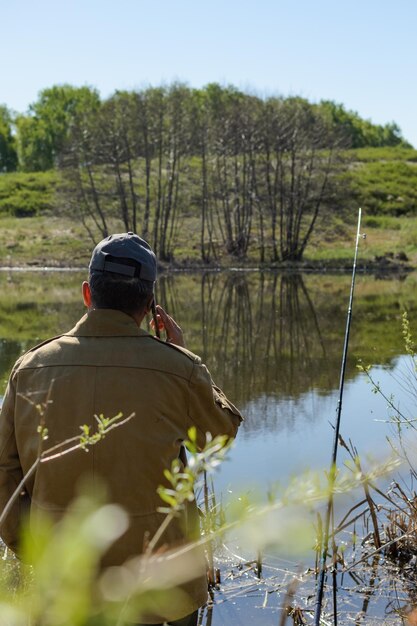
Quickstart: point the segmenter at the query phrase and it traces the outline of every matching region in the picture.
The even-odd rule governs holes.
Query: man
[[[148,244],[132,232],[110,236],[95,246],[89,268],[89,281],[82,284],[82,294],[88,312],[73,329],[34,348],[18,360],[11,374],[3,404],[0,421],[0,511],[39,455],[39,406],[43,406],[42,427],[48,429],[48,447],[78,435],[80,425],[87,424],[94,428],[94,415],[114,416],[121,412],[124,417],[134,414],[133,418],[90,449],[89,454],[79,451],[40,465],[24,486],[31,513],[42,509],[59,519],[76,494],[80,477],[88,476],[91,481],[104,482],[110,500],[124,507],[130,518],[129,528],[103,557],[103,566],[119,565],[143,551],[146,540],[154,535],[164,518],[157,510],[162,503],[155,490],[164,480],[163,473],[180,454],[181,444],[191,426],[196,426],[199,445],[204,446],[206,433],[234,437],[242,418],[239,412],[213,383],[208,371],[199,358],[185,349],[181,329],[161,307],[157,307],[157,325],[166,332],[166,341],[161,341],[139,327],[153,305],[157,268],[156,257]],[[201,560],[198,577],[181,585],[180,601],[172,603],[169,614],[151,614],[147,622],[155,624],[168,619],[173,624],[192,626],[197,623],[197,610],[207,599],[207,585]],[[18,551],[18,533],[23,507],[20,501],[15,504],[0,530],[3,540],[13,551]],[[168,527],[158,546],[176,546],[187,540],[188,532],[181,520],[175,520]]]

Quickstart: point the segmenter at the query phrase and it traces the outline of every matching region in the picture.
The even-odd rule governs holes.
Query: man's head
[[[132,316],[136,316],[146,312],[152,304],[154,284],[157,274],[157,264],[155,255],[148,243],[135,234],[128,231],[127,233],[111,235],[99,243],[93,251],[89,267],[89,283],[83,285],[84,300],[88,307],[120,310]]]

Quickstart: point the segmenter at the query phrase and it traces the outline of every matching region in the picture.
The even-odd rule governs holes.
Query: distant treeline
[[[5,107],[0,107],[0,171],[42,171],[57,167],[63,172],[65,208],[81,220],[94,240],[107,234],[115,217],[121,221],[125,229],[140,232],[149,239],[162,259],[169,260],[174,256],[183,219],[194,218],[193,245],[198,244],[203,262],[213,261],[223,251],[242,259],[255,252],[261,262],[301,260],[321,209],[332,206],[347,192],[348,178],[339,175],[346,170],[346,149],[368,146],[408,146],[396,124],[374,125],[330,100],[313,104],[302,98],[258,97],[232,88],[211,84],[202,89],[192,89],[179,83],[167,87],[149,88],[132,92],[118,92],[102,102],[96,90],[87,87],[57,86],[43,90],[26,115],[14,115]]]

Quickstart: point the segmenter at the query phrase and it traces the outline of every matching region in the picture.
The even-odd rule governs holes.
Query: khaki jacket
[[[28,471],[38,456],[40,415],[37,406],[46,402],[45,423],[49,436],[46,443],[48,448],[78,434],[80,425],[87,424],[96,430],[94,415],[114,416],[121,412],[124,417],[135,414],[130,421],[110,433],[87,453],[78,451],[39,466],[26,486],[31,512],[43,509],[58,519],[76,495],[81,476],[87,475],[90,480],[105,483],[110,501],[120,504],[130,515],[130,527],[104,557],[104,565],[119,565],[143,550],[145,534],[154,535],[164,517],[156,509],[163,504],[156,492],[158,486],[164,483],[163,471],[179,456],[180,447],[191,425],[197,428],[199,444],[203,447],[206,433],[235,436],[241,419],[240,413],[213,384],[209,372],[198,357],[190,352],[159,340],[139,328],[130,316],[116,310],[92,310],[69,332],[35,347],[18,360],[11,374],[3,403],[0,420],[0,510],[2,510],[24,474]],[[192,612],[206,601],[207,591],[202,554],[196,553],[195,558],[201,561],[200,577],[184,586],[186,603],[174,609],[168,619],[176,619]],[[14,506],[0,533],[6,544],[15,552],[18,548],[18,533],[23,509],[21,501]],[[173,522],[160,542],[172,546],[185,542],[187,534],[182,522]],[[160,621],[161,615],[149,616],[149,623]]]

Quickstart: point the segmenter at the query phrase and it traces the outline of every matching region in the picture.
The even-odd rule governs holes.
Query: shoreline
[[[160,274],[171,273],[206,272],[276,272],[299,273],[315,273],[319,274],[332,273],[350,273],[353,269],[353,258],[351,263],[345,260],[341,261],[303,261],[299,263],[291,263],[255,264],[245,263],[241,265],[228,265],[178,262],[170,264],[158,263],[158,270]],[[416,267],[404,262],[398,262],[385,258],[377,260],[365,260],[357,263],[355,271],[365,273],[379,273],[395,275],[406,275],[415,271]],[[0,265],[0,272],[88,272],[88,267],[75,265],[60,265],[53,261],[49,263],[35,261],[26,264]]]

